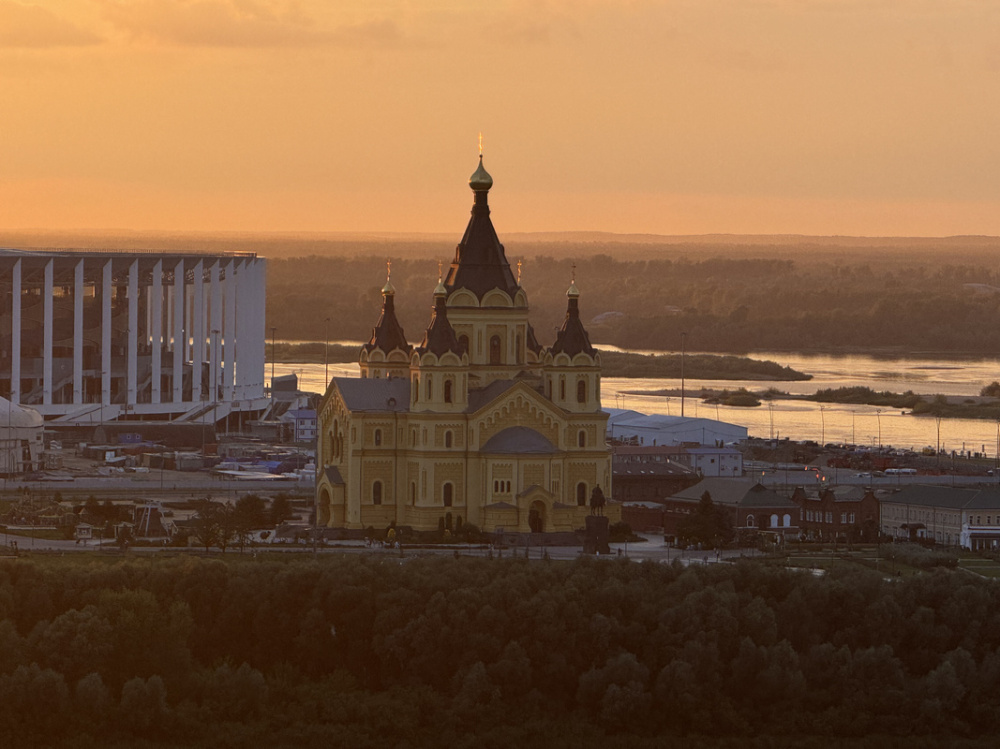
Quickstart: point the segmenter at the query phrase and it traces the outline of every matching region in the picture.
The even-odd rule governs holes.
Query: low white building
[[[607,433],[609,438],[625,442],[631,441],[641,446],[676,445],[684,443],[694,443],[705,446],[729,445],[747,440],[748,434],[747,427],[706,418],[673,416],[660,414],[644,414],[631,410],[603,408],[609,415]]]
[[[5,398],[0,397],[0,474],[7,476],[28,473],[41,467],[43,444],[43,418],[36,410],[20,406]]]
[[[687,448],[676,457],[677,461],[698,472],[705,477],[723,477],[732,478],[742,476],[743,468],[743,457],[740,451],[731,447],[722,447],[702,446]]]
[[[900,540],[932,540],[936,543],[948,546],[960,546],[973,550],[1000,549],[1000,492],[996,488],[954,487],[931,485],[911,485],[899,491],[880,498],[881,527],[884,532]]]

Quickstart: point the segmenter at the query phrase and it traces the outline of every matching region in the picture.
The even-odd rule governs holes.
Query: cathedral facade
[[[317,454],[317,524],[330,527],[383,528],[393,523],[423,531],[470,522],[485,531],[549,532],[582,529],[593,496],[611,495],[611,455],[605,439],[608,416],[600,408],[600,354],[593,348],[579,316],[579,293],[574,280],[567,291],[567,314],[552,346],[540,346],[529,321],[527,296],[512,271],[492,223],[487,198],[493,183],[480,158],[479,167],[469,180],[475,198],[469,223],[446,277],[433,289],[434,305],[423,339],[416,347],[408,343],[395,314],[395,291],[389,278],[382,290],[382,311],[372,335],[360,353],[361,378],[333,378],[320,406]],[[616,505],[607,509],[617,519]]]

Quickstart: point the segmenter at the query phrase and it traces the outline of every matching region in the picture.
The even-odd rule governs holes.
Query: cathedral
[[[610,495],[611,457],[605,438],[608,415],[600,409],[600,355],[592,346],[579,314],[580,293],[573,279],[568,289],[566,317],[550,347],[539,344],[528,318],[528,298],[508,262],[491,220],[487,196],[494,181],[480,162],[469,183],[474,195],[471,217],[446,277],[433,289],[433,310],[421,343],[409,344],[395,314],[395,291],[389,277],[382,289],[382,310],[370,339],[360,351],[360,378],[333,378],[320,406],[317,457],[316,518],[321,527],[384,528],[392,523],[425,531],[471,523],[486,531],[546,532],[582,529],[592,496]],[[617,521],[617,506],[608,506],[608,514]]]

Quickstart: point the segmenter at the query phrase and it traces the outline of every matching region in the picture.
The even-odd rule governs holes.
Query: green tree
[[[238,500],[232,510],[232,522],[236,541],[242,552],[254,529],[260,529],[265,525],[267,518],[267,510],[264,499],[255,494],[246,494]]]
[[[694,512],[682,519],[678,524],[678,534],[682,541],[700,544],[705,548],[716,548],[724,545],[732,539],[734,531],[727,511],[713,502],[710,494],[707,490],[702,495]]]
[[[219,544],[221,539],[223,504],[208,500],[201,500],[195,503],[196,512],[192,519],[192,529],[193,535],[197,540],[207,551],[212,547]]]
[[[295,515],[289,498],[287,494],[281,493],[274,497],[271,503],[270,512],[270,522],[275,528],[294,516]]]

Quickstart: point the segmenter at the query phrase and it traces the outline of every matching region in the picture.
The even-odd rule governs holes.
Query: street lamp
[[[272,325],[271,329],[272,335],[272,355],[271,378],[271,382],[272,398],[273,396],[274,387],[275,367],[275,345],[276,327]]]
[[[324,394],[329,384],[328,365],[329,329],[328,331],[330,318],[328,316],[325,320],[325,337],[324,360],[325,371],[324,386]]]
[[[681,417],[683,418],[685,414],[685,376],[684,369],[686,350],[686,332],[682,332],[681,335],[682,340],[681,365]]]
[[[825,446],[825,406],[821,404],[819,408],[821,416],[821,446]]]
[[[878,424],[878,442],[879,452],[882,448],[881,431],[881,424],[880,419],[881,409],[876,409],[876,413]]]

